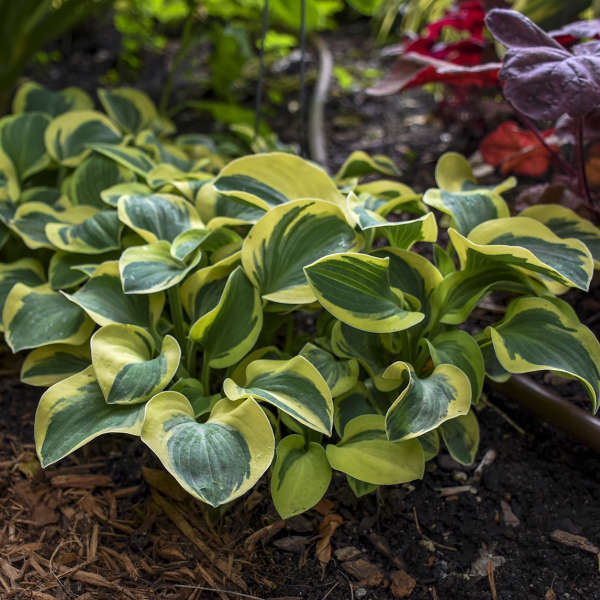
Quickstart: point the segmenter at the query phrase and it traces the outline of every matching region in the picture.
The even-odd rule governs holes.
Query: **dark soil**
[[[356,500],[341,477],[334,480],[325,502],[305,515],[281,524],[270,502],[267,481],[225,511],[210,511],[187,496],[167,477],[141,468],[159,469],[156,459],[137,439],[107,435],[42,473],[34,459],[33,418],[40,391],[17,383],[19,360],[5,353],[0,388],[0,580],[0,598],[8,600],[203,599],[340,600],[410,598],[414,600],[595,600],[600,599],[599,559],[593,546],[600,546],[600,457],[517,408],[516,404],[493,393],[480,405],[481,445],[475,466],[490,449],[496,452],[496,460],[483,469],[481,479],[443,454],[430,463],[423,481],[382,489],[380,493]],[[335,87],[326,110],[330,167],[335,170],[353,149],[388,154],[404,168],[406,181],[421,190],[433,184],[433,168],[439,155],[450,148],[470,155],[496,118],[477,105],[477,115],[464,108],[448,116],[431,117],[435,102],[423,91],[376,100],[360,92],[345,96]],[[117,65],[117,39],[108,26],[97,24],[75,33],[63,49],[65,61],[48,69],[33,68],[29,75],[54,89],[77,84],[92,92],[105,72]],[[358,68],[379,64],[365,34],[352,28],[328,39],[336,57]],[[157,97],[173,51],[149,61],[135,84]],[[597,289],[593,294],[568,296],[585,320],[593,324],[599,307]],[[193,115],[181,116],[184,128],[206,130],[210,124]],[[278,130],[285,141],[297,141],[295,124]],[[178,82],[177,97],[194,92],[184,79]],[[567,534],[578,536],[579,547],[564,545]],[[573,383],[557,389],[570,397],[574,392]],[[328,524],[333,532],[329,545],[322,540]],[[272,124],[291,122],[283,107],[284,112]],[[471,485],[468,491],[447,490]],[[556,389],[556,379],[545,380]]]

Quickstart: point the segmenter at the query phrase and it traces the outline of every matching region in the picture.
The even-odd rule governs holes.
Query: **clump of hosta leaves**
[[[0,267],[0,297],[6,342],[15,351],[30,350],[21,369],[23,382],[50,388],[41,397],[35,420],[35,443],[42,466],[53,464],[100,434],[120,432],[140,437],[189,494],[216,507],[248,491],[269,468],[273,502],[283,518],[308,510],[326,493],[334,470],[344,473],[356,495],[423,477],[425,463],[437,454],[442,443],[459,463],[472,463],[480,438],[474,407],[481,394],[485,374],[500,380],[517,373],[549,369],[582,382],[596,410],[600,391],[600,345],[567,304],[555,297],[570,287],[588,288],[600,240],[599,230],[566,208],[545,205],[512,218],[501,194],[515,184],[511,179],[491,188],[478,185],[465,158],[451,153],[441,158],[436,170],[437,187],[420,196],[398,181],[395,166],[385,157],[354,153],[333,180],[316,165],[288,153],[267,153],[242,157],[219,168],[217,158],[193,136],[171,139],[172,127],[159,117],[147,97],[130,89],[99,93],[106,114],[93,110],[90,98],[75,89],[53,94],[30,85],[17,94],[15,114],[0,121],[1,214],[10,261]],[[464,325],[479,302],[494,289],[514,294],[502,319],[475,335]],[[438,225],[430,206],[442,212],[450,241],[445,248],[437,245]],[[416,242],[432,244],[433,262],[411,249]],[[364,183],[363,175],[384,176]]]

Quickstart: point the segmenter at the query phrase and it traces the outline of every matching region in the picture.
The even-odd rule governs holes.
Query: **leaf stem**
[[[210,395],[210,362],[209,358],[205,352],[203,355],[203,359],[201,375],[201,382],[203,386],[205,395]]]
[[[534,134],[538,140],[565,172],[570,174],[573,176],[577,176],[576,170],[565,159],[560,156],[560,154],[549,145],[543,136],[541,132],[530,118],[516,109],[512,107],[525,124]]]
[[[179,286],[173,286],[167,290],[167,294],[171,316],[173,323],[175,336],[183,352],[185,352],[187,347],[187,338],[182,306],[179,291]]]
[[[193,340],[189,339],[187,340],[186,355],[186,367],[188,372],[191,377],[196,377],[197,367],[197,360],[196,362],[197,354],[197,345]]]
[[[593,207],[594,205],[591,195],[585,167],[585,155],[583,135],[584,123],[584,117],[580,117],[576,119],[576,133],[575,156],[579,186],[580,192],[587,202],[588,206]]]

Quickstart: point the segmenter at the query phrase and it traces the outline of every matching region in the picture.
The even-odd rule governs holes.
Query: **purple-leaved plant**
[[[485,18],[487,27],[498,41],[508,48],[498,77],[504,82],[504,95],[519,112],[529,119],[555,120],[566,114],[574,121],[577,171],[580,191],[591,206],[592,199],[586,179],[583,140],[583,128],[585,116],[600,105],[600,41],[591,41],[577,44],[567,49],[525,16],[516,11],[507,9],[492,9]],[[585,33],[592,37],[600,32],[595,30],[596,23],[589,25]],[[529,125],[536,131],[535,125],[529,121]]]

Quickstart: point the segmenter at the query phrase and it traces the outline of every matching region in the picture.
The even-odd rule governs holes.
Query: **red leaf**
[[[418,87],[430,82],[438,82],[463,86],[471,86],[482,87],[497,84],[497,75],[502,63],[487,63],[483,65],[469,66],[462,66],[446,61],[414,53],[408,53],[399,57],[391,73],[384,79],[367,90],[369,94],[378,96],[389,95],[414,87]]]
[[[494,131],[484,138],[479,148],[484,160],[489,164],[496,167],[500,166],[502,174],[513,173],[531,176],[541,176],[548,170],[551,160],[551,154],[531,131],[521,129],[516,122],[509,121],[502,124]],[[548,138],[553,135],[554,129],[542,132],[543,138]],[[557,146],[549,144],[554,150],[558,150]]]

